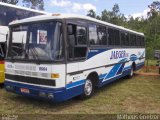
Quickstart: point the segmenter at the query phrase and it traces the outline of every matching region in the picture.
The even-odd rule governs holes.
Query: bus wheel
[[[0,88],[3,88],[4,86],[4,84],[2,83],[0,83]]]
[[[84,86],[84,90],[82,91],[84,91],[82,95],[79,97],[82,99],[86,99],[91,97],[93,93],[94,88],[93,83],[90,79],[87,79]]]
[[[132,78],[134,74],[134,70],[132,65],[131,67],[131,70],[129,74],[128,76],[127,74],[127,78]]]

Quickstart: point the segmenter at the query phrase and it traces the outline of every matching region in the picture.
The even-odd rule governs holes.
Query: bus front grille
[[[5,74],[6,80],[8,80],[6,79],[11,80],[16,82],[20,82],[32,84],[39,85],[52,86],[56,86],[55,80],[51,79],[38,78],[34,77],[23,76],[17,75]]]

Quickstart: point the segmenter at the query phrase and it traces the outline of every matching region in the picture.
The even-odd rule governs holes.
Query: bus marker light
[[[52,75],[51,73],[51,78],[60,78],[60,75],[57,73],[53,73]]]
[[[54,97],[55,96],[51,93],[49,93],[48,96],[49,99],[53,99]]]
[[[55,14],[52,14],[52,16],[60,16],[62,14],[57,14],[59,13]]]

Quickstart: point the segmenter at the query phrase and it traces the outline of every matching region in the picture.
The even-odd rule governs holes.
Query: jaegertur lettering
[[[127,54],[125,50],[122,51],[113,51],[112,50],[110,59],[115,59],[128,57],[128,52]]]

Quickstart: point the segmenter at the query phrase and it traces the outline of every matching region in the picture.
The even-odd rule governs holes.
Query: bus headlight
[[[7,89],[5,90],[14,91],[14,87],[12,86],[7,85],[5,88]]]

